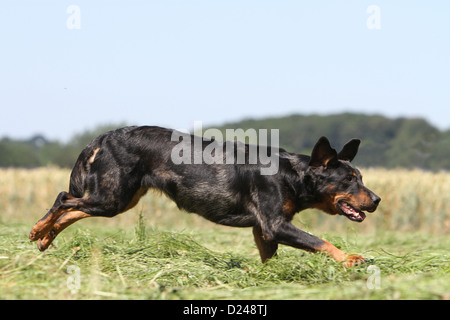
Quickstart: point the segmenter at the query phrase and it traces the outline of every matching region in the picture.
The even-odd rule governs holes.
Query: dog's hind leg
[[[84,218],[91,217],[93,216],[82,211],[74,210],[76,211],[70,211],[62,215],[54,224],[51,230],[43,237],[39,239],[37,245],[40,251],[45,251],[60,232],[61,232],[67,227],[77,221]]]
[[[38,243],[38,247],[42,252],[47,248],[56,236],[59,233],[71,224],[83,218],[94,216],[90,211],[98,212],[102,212],[101,208],[103,204],[94,202],[91,197],[87,196],[88,197],[77,198],[66,192],[61,192],[57,197],[53,206],[44,217],[39,220],[33,227],[29,235],[29,239],[32,241],[40,240]]]
[[[91,197],[76,198],[65,192],[61,192],[58,196],[53,207],[49,210],[47,214],[34,225],[29,235],[30,240],[34,241],[38,240],[37,245],[40,251],[45,251],[58,234],[64,230],[68,226],[81,219],[94,216],[101,216],[102,208],[105,204],[93,202]],[[106,214],[113,216],[110,211]],[[98,214],[92,214],[91,212],[94,212]]]
[[[63,191],[57,197],[54,204],[44,217],[39,220],[33,227],[29,235],[29,239],[32,241],[36,241],[46,235],[53,227],[56,222],[62,215],[68,211],[68,209],[63,207],[63,204],[69,199],[75,198],[68,193]]]
[[[255,242],[258,248],[260,254],[261,260],[264,263],[275,255],[278,248],[278,244],[276,242],[264,239],[264,238],[261,227],[259,226],[254,226],[253,229],[253,234]]]
[[[45,251],[56,236],[71,224],[81,219],[94,216],[103,217],[112,217],[128,210],[137,204],[139,200],[146,192],[145,188],[138,189],[137,187],[129,189],[123,188],[118,190],[106,188],[97,190],[94,194],[79,198],[73,196],[66,192],[61,192],[58,196],[53,206],[44,217],[37,222],[30,232],[29,237],[31,241],[35,241],[39,240],[37,244],[40,251]],[[115,196],[122,200],[118,202],[111,201]]]

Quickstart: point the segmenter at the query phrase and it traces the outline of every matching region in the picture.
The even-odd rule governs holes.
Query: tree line
[[[10,167],[33,168],[43,166],[48,166],[52,165],[64,168],[72,168],[82,149],[91,141],[99,135],[110,130],[125,126],[125,123],[114,125],[115,124],[101,125],[91,130],[86,130],[81,133],[75,134],[69,141],[65,143],[55,140],[49,140],[44,136],[39,134],[23,140],[4,137],[0,139],[0,167]]]
[[[420,118],[397,118],[393,119],[377,115],[368,115],[352,113],[344,113],[333,115],[293,115],[260,119],[246,119],[238,122],[223,124],[217,129],[279,129],[280,146],[291,152],[309,154],[318,138],[322,136],[328,137],[333,147],[340,149],[350,138],[360,138],[362,141],[359,152],[354,162],[358,165],[363,167],[408,168],[418,168],[435,171],[442,170],[450,170],[450,130],[442,131],[433,126],[425,120]],[[124,124],[104,125],[75,135],[66,143],[47,139],[41,135],[34,136],[29,139],[19,140],[6,137],[0,139],[0,167],[25,167],[29,168],[50,165],[71,168],[75,162],[81,150],[94,138],[100,134],[112,129],[124,126]]]

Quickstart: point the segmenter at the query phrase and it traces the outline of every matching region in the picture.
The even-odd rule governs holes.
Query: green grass
[[[136,221],[134,226],[121,228],[117,226],[107,227],[81,222],[61,234],[47,251],[42,253],[38,251],[35,244],[28,241],[27,236],[32,224],[20,223],[0,224],[0,299],[450,299],[450,240],[448,236],[430,236],[422,233],[406,232],[389,232],[360,235],[351,232],[319,235],[345,251],[360,254],[371,259],[367,264],[347,269],[323,254],[314,254],[283,246],[280,247],[278,257],[263,265],[260,260],[249,229],[236,229],[207,224],[203,227],[183,230],[159,229],[147,226],[141,215],[135,215]],[[375,277],[371,265],[379,272],[379,288],[370,289],[368,285]]]

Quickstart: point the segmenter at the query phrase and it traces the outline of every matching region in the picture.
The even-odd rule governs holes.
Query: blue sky
[[[1,0],[0,5],[0,136],[23,138],[39,133],[51,138],[66,140],[76,133],[107,123],[147,124],[190,129],[196,120],[211,125],[251,117],[258,118],[296,113],[315,113],[324,114],[350,111],[391,116],[423,117],[442,129],[450,129],[450,1],[401,1],[362,0],[346,1],[251,0],[77,1],[35,1]],[[371,4],[379,8],[379,29],[369,29],[366,22],[374,15],[366,11]],[[66,12],[71,4],[79,8],[79,26],[72,11]],[[69,29],[67,21],[73,25],[81,28]]]

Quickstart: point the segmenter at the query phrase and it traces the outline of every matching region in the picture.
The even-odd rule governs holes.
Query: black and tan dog
[[[69,225],[83,218],[97,216],[112,217],[135,206],[148,189],[159,189],[175,202],[180,209],[196,213],[213,222],[224,225],[238,227],[253,227],[253,234],[263,262],[275,255],[279,243],[312,252],[326,252],[346,266],[352,266],[365,261],[362,256],[346,254],[328,242],[296,228],[291,222],[295,213],[308,208],[316,208],[333,215],[343,215],[353,221],[362,222],[366,216],[362,211],[374,212],[381,199],[364,186],[360,172],[350,163],[357,153],[360,141],[356,139],[349,141],[340,153],[336,152],[325,137],[319,139],[310,156],[289,153],[280,148],[277,154],[278,171],[271,175],[262,175],[260,170],[264,165],[260,163],[250,164],[248,160],[249,145],[245,145],[246,163],[242,164],[213,163],[189,164],[175,164],[171,157],[172,150],[179,143],[172,140],[173,130],[157,127],[127,127],[106,133],[93,140],[81,153],[71,173],[69,191],[59,193],[53,206],[44,217],[37,222],[30,232],[29,238],[33,241],[38,240],[38,248],[45,251],[57,235]],[[212,141],[207,139],[191,136],[193,145],[197,138],[204,150]]]

